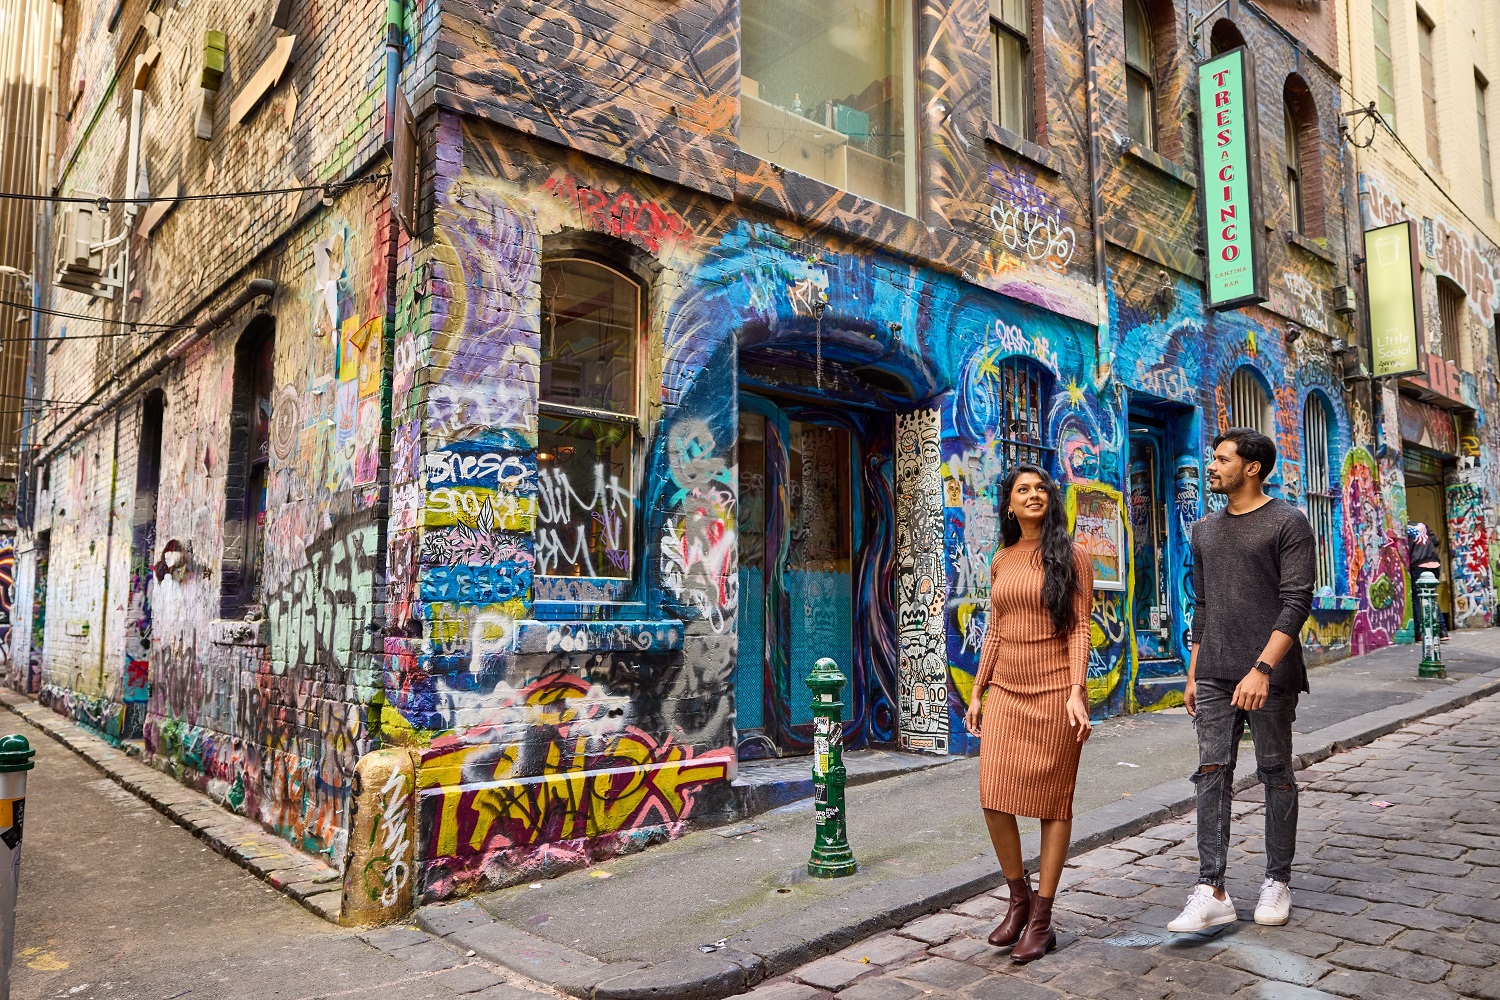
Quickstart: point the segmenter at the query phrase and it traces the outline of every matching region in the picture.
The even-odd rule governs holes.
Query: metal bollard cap
[[[813,669],[806,679],[806,685],[816,693],[837,694],[840,688],[846,683],[847,679],[842,673],[833,659],[825,657],[816,661]]]
[[[35,753],[25,736],[17,734],[0,737],[0,773],[5,773],[30,770],[35,766],[33,758]]]

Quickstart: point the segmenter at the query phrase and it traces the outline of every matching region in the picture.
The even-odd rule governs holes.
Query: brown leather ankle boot
[[[1035,892],[1031,898],[1031,912],[1023,933],[1012,952],[1012,960],[1016,963],[1025,963],[1038,959],[1055,948],[1057,943],[1056,935],[1051,926],[1051,913],[1054,899]]]
[[[1002,921],[989,935],[988,944],[997,947],[1008,947],[1013,945],[1019,940],[1031,913],[1031,902],[1034,894],[1029,881],[1029,875],[1024,875],[1020,880],[1006,880],[1009,888],[1009,901],[1008,908]]]

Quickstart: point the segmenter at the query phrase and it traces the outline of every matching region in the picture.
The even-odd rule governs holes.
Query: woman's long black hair
[[[1071,629],[1075,622],[1074,600],[1079,584],[1073,550],[1073,539],[1067,528],[1063,499],[1060,488],[1044,468],[1028,463],[1020,463],[1011,469],[1004,480],[1000,499],[1003,543],[1007,548],[1021,539],[1020,522],[1008,513],[1011,494],[1018,477],[1026,472],[1037,475],[1048,497],[1048,503],[1041,529],[1041,542],[1039,550],[1044,572],[1042,598],[1057,633]]]

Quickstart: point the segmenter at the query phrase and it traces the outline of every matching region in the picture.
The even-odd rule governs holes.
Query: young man
[[[1261,486],[1277,460],[1274,444],[1267,436],[1248,428],[1233,428],[1215,438],[1209,473],[1210,490],[1228,496],[1227,508],[1210,514],[1192,527],[1195,608],[1191,632],[1191,658],[1184,696],[1197,731],[1201,767],[1195,772],[1200,880],[1182,913],[1167,926],[1173,932],[1199,931],[1239,919],[1224,889],[1234,769],[1239,741],[1248,720],[1266,800],[1265,834],[1266,873],[1255,914],[1256,923],[1280,926],[1288,921],[1291,902],[1289,884],[1296,839],[1298,796],[1291,760],[1292,729],[1299,692],[1308,688],[1298,635],[1310,612],[1315,570],[1313,537],[1307,518],[1289,503],[1266,496]]]

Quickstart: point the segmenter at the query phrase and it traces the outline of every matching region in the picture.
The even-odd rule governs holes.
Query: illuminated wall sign
[[[1204,182],[1203,200],[1207,238],[1207,294],[1209,307],[1220,310],[1258,303],[1266,299],[1266,275],[1263,228],[1260,211],[1259,145],[1255,114],[1256,106],[1253,65],[1249,50],[1240,46],[1199,65],[1199,106]]]
[[[1369,314],[1372,369],[1376,377],[1412,374],[1421,371],[1419,340],[1421,309],[1420,281],[1416,268],[1417,248],[1415,227],[1409,220],[1364,232],[1364,266]]]

